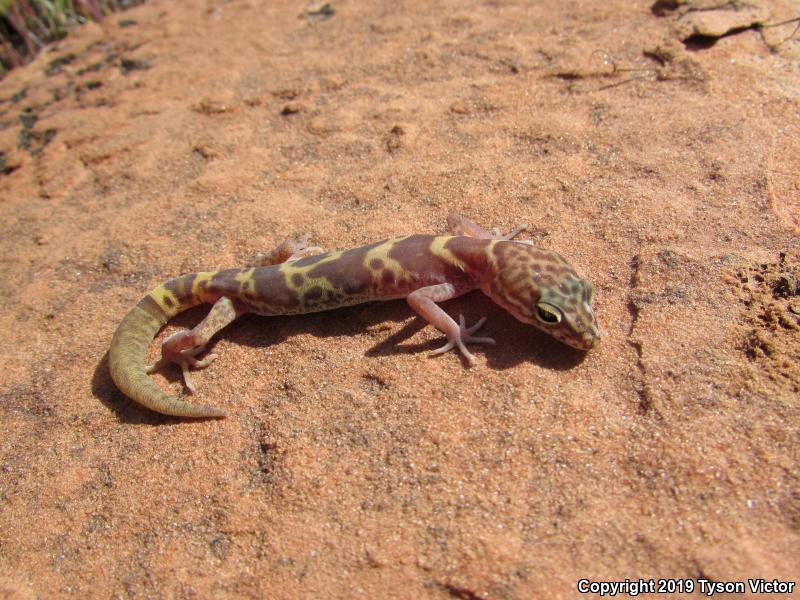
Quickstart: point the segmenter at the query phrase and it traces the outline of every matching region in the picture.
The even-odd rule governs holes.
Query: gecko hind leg
[[[170,363],[178,364],[181,368],[186,388],[193,394],[196,390],[190,374],[190,368],[200,369],[208,366],[217,358],[216,354],[212,353],[202,359],[196,359],[197,355],[203,352],[213,335],[229,324],[245,311],[238,308],[230,298],[221,297],[213,306],[208,315],[197,325],[193,329],[180,331],[173,334],[166,338],[162,344],[162,357],[154,364],[146,367],[146,372],[151,373]]]
[[[491,232],[481,227],[472,221],[456,213],[450,213],[447,218],[448,228],[455,235],[460,235],[482,239],[512,240],[523,231],[527,229],[527,225],[522,225],[516,228],[511,232],[504,235],[496,228]]]

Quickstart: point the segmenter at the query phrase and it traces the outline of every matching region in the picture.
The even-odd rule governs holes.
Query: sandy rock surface
[[[0,334],[0,598],[403,598],[512,599],[574,597],[578,580],[799,578],[800,571],[800,37],[795,31],[798,6],[787,0],[748,6],[755,15],[708,15],[737,9],[681,2],[462,0],[447,3],[334,1],[329,7],[293,2],[156,1],[79,30],[0,82]],[[401,300],[297,317],[243,317],[217,337],[218,362],[195,376],[199,401],[227,409],[228,419],[192,422],[147,413],[118,393],[107,373],[107,348],[119,320],[150,288],[178,273],[239,264],[287,237],[305,236],[327,249],[348,248],[402,233],[443,232],[450,210],[503,231],[528,222],[528,239],[564,254],[594,285],[603,343],[584,355],[518,323],[478,292],[444,305],[451,315],[488,316],[484,332],[499,344],[474,347],[479,364],[468,369],[455,353],[430,359],[442,336],[419,320]],[[165,333],[192,325],[205,314],[198,308],[174,320]],[[153,376],[166,391],[183,390],[177,371]]]

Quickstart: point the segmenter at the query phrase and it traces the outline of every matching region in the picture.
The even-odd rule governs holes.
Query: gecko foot
[[[494,230],[499,239],[506,240],[511,240],[524,231],[527,230],[527,225],[520,225],[512,231],[507,234],[503,235],[498,228]]]
[[[260,252],[248,262],[250,266],[260,267],[273,265],[325,252],[320,246],[308,246],[310,235],[306,235],[298,240],[294,240],[288,239],[282,242],[275,248],[268,252]]]
[[[155,364],[144,367],[148,374],[160,369],[168,364],[173,363],[180,366],[186,387],[191,393],[195,393],[196,389],[190,374],[190,368],[198,369],[207,367],[217,358],[216,354],[212,353],[202,359],[196,359],[197,355],[204,351],[206,344],[196,344],[191,330],[177,332],[165,339],[162,345],[162,356]]]
[[[477,323],[470,327],[467,327],[463,315],[459,315],[459,327],[457,332],[452,335],[448,335],[448,343],[445,345],[431,352],[431,356],[439,355],[449,351],[456,346],[471,366],[475,363],[476,359],[474,355],[467,350],[465,343],[482,343],[495,344],[495,339],[488,337],[475,337],[470,334],[475,332],[486,322],[486,318],[482,317]]]
[[[493,228],[492,233],[495,239],[504,240],[508,241],[513,239],[523,231],[527,230],[528,226],[526,225],[521,225],[516,228],[507,234],[503,234],[499,228]]]

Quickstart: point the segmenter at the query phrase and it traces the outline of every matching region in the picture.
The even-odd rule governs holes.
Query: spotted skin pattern
[[[320,248],[307,248],[304,242],[286,241],[247,268],[190,273],[164,282],[144,297],[125,317],[114,334],[109,354],[110,374],[121,391],[136,402],[159,413],[183,417],[225,417],[224,411],[165,395],[147,375],[170,362],[181,366],[188,391],[194,391],[189,369],[206,367],[216,358],[214,354],[198,359],[213,335],[243,313],[272,316],[311,313],[372,301],[405,298],[415,311],[447,336],[447,343],[432,354],[440,354],[456,347],[471,365],[475,360],[466,343],[494,343],[493,338],[473,336],[485,319],[468,328],[462,316],[457,324],[438,304],[478,288],[521,322],[533,325],[566,344],[585,351],[599,343],[600,332],[592,307],[593,293],[591,284],[577,275],[573,268],[556,252],[536,248],[529,242],[512,240],[524,227],[506,235],[488,231],[453,213],[447,218],[452,236],[415,235],[396,237],[355,249],[307,255]],[[145,352],[159,330],[174,316],[201,303],[214,304],[207,317],[192,330],[181,331],[167,338],[162,345],[162,357],[154,366],[144,366]]]

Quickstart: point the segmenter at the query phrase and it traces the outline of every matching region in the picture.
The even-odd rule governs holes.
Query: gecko
[[[521,322],[534,326],[569,346],[586,351],[597,345],[601,336],[593,308],[593,288],[589,281],[580,277],[563,257],[554,251],[537,248],[529,241],[513,239],[526,228],[522,226],[503,236],[497,229],[491,232],[454,212],[447,217],[450,235],[410,235],[395,237],[350,250],[326,252],[306,245],[307,240],[283,242],[271,252],[259,255],[250,267],[190,273],[166,281],[148,293],[122,320],[113,336],[108,359],[110,374],[117,387],[129,398],[154,412],[181,417],[220,418],[227,416],[224,410],[167,396],[148,375],[170,363],[180,365],[188,392],[196,392],[189,370],[207,367],[217,357],[213,352],[199,359],[213,335],[246,312],[269,316],[305,314],[369,302],[404,298],[415,312],[446,335],[446,344],[431,353],[435,356],[456,348],[471,366],[476,360],[465,344],[472,343],[495,344],[495,339],[472,335],[485,324],[485,317],[468,327],[462,314],[458,323],[437,304],[478,289]],[[163,340],[161,358],[151,366],[144,365],[148,347],[162,327],[176,315],[204,302],[213,305],[207,316],[194,329],[178,331]]]

